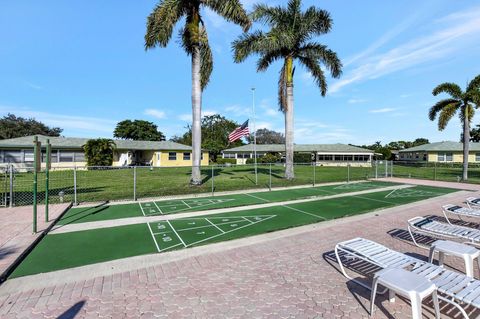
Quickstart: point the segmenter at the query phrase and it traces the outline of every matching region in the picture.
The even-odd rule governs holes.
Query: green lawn
[[[374,173],[371,167],[351,167],[349,171],[347,167],[316,167],[308,165],[295,165],[296,178],[290,182],[284,179],[284,167],[280,165],[272,165],[270,175],[270,165],[258,166],[258,186],[255,182],[254,168],[251,164],[227,167],[215,167],[209,166],[202,168],[203,185],[190,187],[189,182],[191,169],[187,167],[152,168],[146,167],[136,167],[136,190],[137,198],[143,198],[185,194],[207,193],[213,190],[217,192],[235,190],[258,188],[280,187],[347,181],[350,173],[350,180],[363,180],[373,177]],[[89,202],[113,200],[132,200],[134,196],[134,168],[113,168],[101,170],[77,170],[77,202]],[[74,201],[74,175],[73,170],[53,170],[50,174],[50,202],[55,203],[60,201],[59,193],[63,193],[63,201]],[[16,173],[14,182],[15,206],[32,204],[32,197],[33,173]],[[38,179],[38,198],[43,203],[45,196],[45,174],[41,172]]]
[[[11,278],[74,267],[145,254],[174,250],[216,242],[235,239],[317,222],[354,215],[413,202],[450,193],[456,190],[423,186],[417,186],[412,188],[389,191],[380,191],[358,196],[347,196],[339,198],[243,211],[209,215],[196,218],[183,218],[168,222],[146,223],[117,227],[47,235],[14,271]]]
[[[58,223],[59,225],[114,219],[133,217],[137,217],[145,215],[155,215],[190,212],[194,211],[262,204],[268,202],[274,202],[294,200],[315,196],[325,196],[398,185],[399,184],[377,181],[368,182],[334,185],[271,191],[260,192],[256,192],[249,195],[245,194],[240,194],[199,198],[191,198],[180,200],[172,200],[158,201],[146,203],[140,203],[117,205],[101,205],[94,207],[71,208]]]

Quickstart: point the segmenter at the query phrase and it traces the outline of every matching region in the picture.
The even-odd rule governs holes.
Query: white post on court
[[[272,178],[272,163],[270,163],[269,170],[269,188],[270,192],[272,188],[271,184]]]
[[[73,175],[74,179],[74,205],[76,206],[78,205],[77,200],[77,169],[75,165],[74,167],[74,177]]]
[[[388,178],[388,162],[386,159],[385,164],[385,177]]]
[[[137,177],[136,166],[134,166],[133,169],[133,200],[136,201],[137,201],[136,191],[137,181]]]
[[[255,106],[255,87],[253,87],[251,88],[252,92],[252,104],[253,120],[253,124],[254,144],[254,160],[255,178],[255,184],[258,185],[257,165],[257,161],[256,142],[256,125]]]

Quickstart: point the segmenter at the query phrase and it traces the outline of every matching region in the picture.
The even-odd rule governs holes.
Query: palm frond
[[[280,71],[278,85],[278,98],[279,110],[283,112],[285,112],[287,108],[287,86],[286,67],[286,63],[284,63]]]
[[[312,76],[315,82],[320,89],[322,97],[323,96],[325,96],[327,92],[327,88],[328,88],[326,79],[324,73],[321,68],[318,62],[314,59],[304,57],[300,57],[299,59],[300,63],[304,65],[310,73]]]
[[[243,62],[249,55],[260,52],[260,44],[265,38],[265,34],[261,31],[256,31],[252,33],[245,33],[240,36],[232,44],[232,49],[234,52],[234,60],[236,63]]]
[[[330,32],[333,24],[333,21],[329,13],[325,10],[320,10],[313,6],[312,6],[306,10],[303,16],[302,23],[302,32],[306,32],[312,35],[319,35],[324,34]]]
[[[467,92],[468,95],[471,102],[475,104],[478,107],[480,107],[480,89],[476,89],[478,90],[472,90]]]
[[[318,60],[324,64],[334,78],[339,78],[342,73],[342,63],[335,52],[327,48],[327,46],[319,44],[315,42],[311,42],[304,45],[298,49],[298,54],[302,57],[306,59],[314,60]]]
[[[433,106],[430,108],[429,113],[429,119],[432,121],[434,121],[438,113],[439,113],[446,107],[451,104],[458,103],[459,101],[460,100],[452,99],[445,99],[438,102]]]
[[[473,91],[475,90],[480,91],[480,75],[477,75],[474,79],[470,81],[467,87],[466,91],[468,92]]]
[[[275,52],[270,52],[266,53],[260,57],[260,58],[257,62],[257,70],[258,72],[262,72],[266,70],[271,64],[277,60],[282,58],[282,56],[281,52],[277,52],[273,51]]]
[[[156,46],[165,47],[171,38],[174,26],[185,13],[182,0],[163,0],[157,5],[147,19],[147,30],[145,36],[145,50]]]
[[[244,32],[248,31],[251,26],[251,21],[239,0],[203,0],[203,4],[205,5],[221,16],[228,21],[232,22],[241,26]]]
[[[457,84],[453,83],[450,83],[446,82],[448,83],[443,83],[434,88],[432,94],[435,96],[441,93],[446,93],[456,99],[462,99],[463,94],[462,90]]]
[[[469,112],[468,113],[468,121],[470,124],[474,116],[475,112],[474,107],[470,104],[466,104],[468,105],[462,105],[460,115],[461,122],[464,123],[465,119],[465,111]]]
[[[287,12],[283,8],[279,6],[271,7],[265,4],[255,4],[252,11],[249,15],[251,20],[272,26],[282,24],[288,23],[289,19]]]
[[[201,26],[200,31],[200,47],[199,45],[200,52],[201,68],[200,66],[201,86],[203,92],[209,82],[210,78],[213,68],[213,56],[209,45],[208,38],[205,28]]]
[[[452,103],[447,105],[441,110],[438,121],[438,130],[443,131],[448,123],[455,114],[461,104],[462,103],[458,102],[456,103]]]

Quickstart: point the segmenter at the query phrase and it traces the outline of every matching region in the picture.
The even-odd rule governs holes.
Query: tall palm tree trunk
[[[293,88],[293,84],[289,84],[291,85],[287,85],[287,108],[285,112],[285,151],[286,157],[285,178],[289,180],[293,179],[294,177],[293,156],[294,158],[294,109]]]
[[[191,184],[196,185],[201,184],[201,172],[200,168],[201,162],[201,92],[200,67],[201,63],[200,56],[200,50],[197,44],[192,53],[192,167]]]
[[[469,119],[468,108],[468,104],[465,110],[465,116],[463,126],[464,131],[463,134],[464,137],[463,142],[463,173],[462,180],[467,182],[468,178],[468,161],[469,153],[470,131]]]

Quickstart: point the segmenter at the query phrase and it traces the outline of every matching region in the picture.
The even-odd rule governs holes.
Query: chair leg
[[[435,290],[432,294],[433,303],[435,312],[435,317],[436,319],[440,319],[440,311],[438,298],[437,294],[437,290]]]
[[[371,297],[370,312],[370,316],[373,316],[374,309],[374,305],[375,299],[378,283],[378,277],[374,277],[373,280],[372,284]]]
[[[428,261],[430,262],[428,263],[433,263],[433,259],[435,252],[435,247],[433,244],[430,248]]]
[[[473,270],[473,259],[468,256],[467,255],[464,259],[466,270],[466,275],[472,278],[474,277]]]

